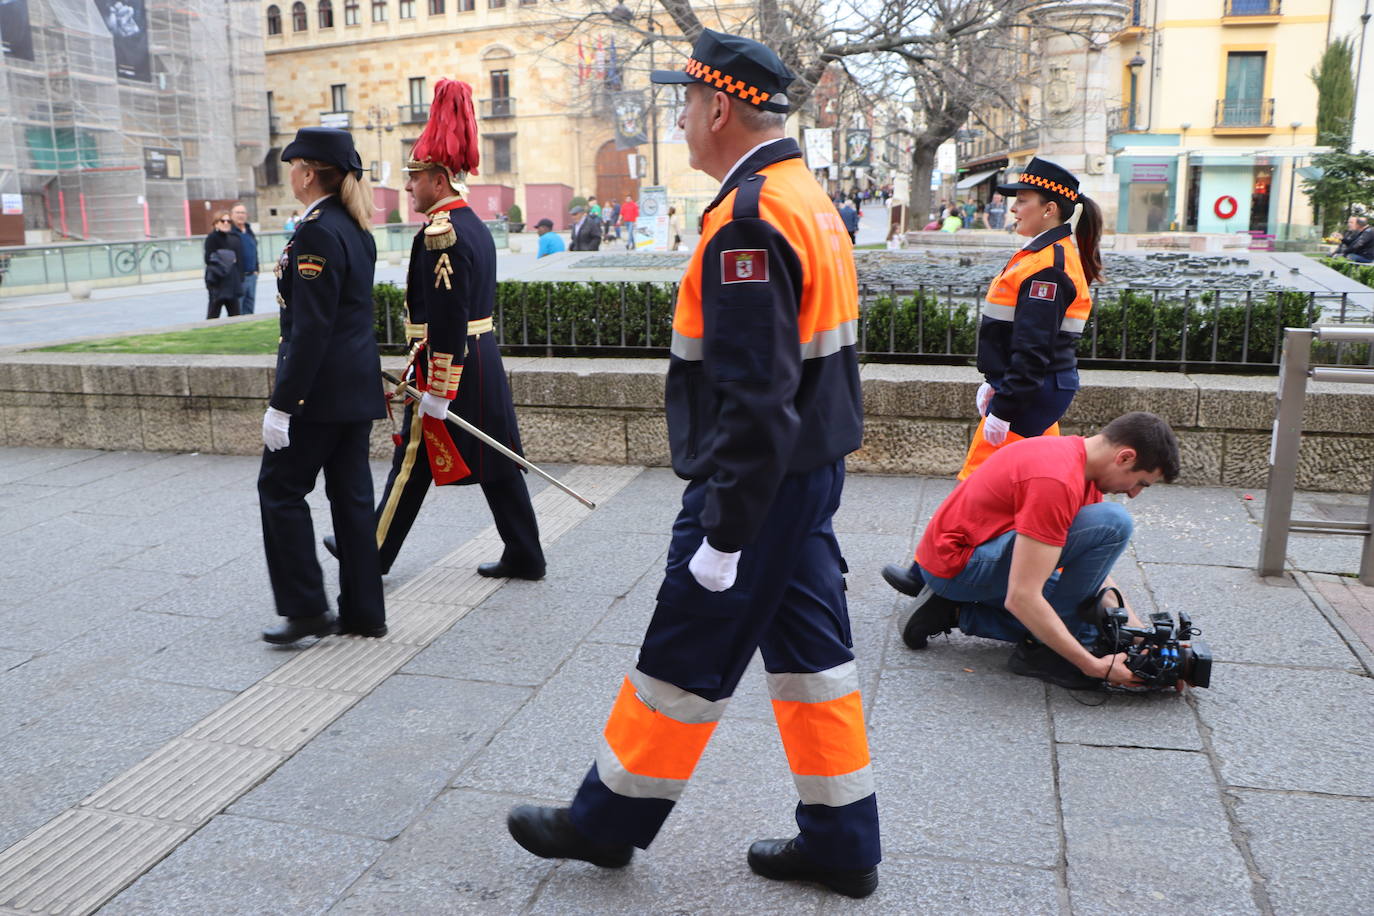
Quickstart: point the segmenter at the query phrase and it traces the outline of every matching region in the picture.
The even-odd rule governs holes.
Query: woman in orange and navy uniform
[[[1080,192],[1078,179],[1060,166],[1035,157],[1013,183],[998,187],[998,193],[1015,198],[1010,208],[1018,221],[1018,234],[1031,238],[990,284],[983,308],[976,365],[986,379],[977,392],[977,409],[983,415],[958,478],[964,479],[1006,442],[1042,435],[1059,435],[1058,423],[1079,389],[1076,348],[1091,310],[1091,284],[1101,278],[1102,268],[1098,247],[1103,221],[1098,206]]]

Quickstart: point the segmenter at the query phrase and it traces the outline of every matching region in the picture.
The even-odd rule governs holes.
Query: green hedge
[[[1352,262],[1343,258],[1325,257],[1320,259],[1320,263],[1337,271],[1354,280],[1367,286],[1374,287],[1374,264],[1365,264]]]

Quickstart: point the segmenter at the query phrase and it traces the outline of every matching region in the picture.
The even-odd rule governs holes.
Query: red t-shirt
[[[1103,500],[1097,486],[1085,479],[1086,450],[1082,436],[1032,437],[1000,448],[946,498],[929,522],[915,555],[922,569],[942,578],[952,578],[962,571],[976,547],[1013,529],[1038,541],[1059,546],[1066,542],[1067,532],[1080,508]]]
[[[633,222],[637,220],[639,213],[639,208],[633,200],[624,202],[621,209],[621,219],[625,222]]]

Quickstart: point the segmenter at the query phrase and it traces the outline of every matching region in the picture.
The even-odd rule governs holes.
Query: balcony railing
[[[516,99],[512,97],[479,99],[479,117],[485,119],[514,117],[516,113]]]
[[[1232,99],[1218,99],[1216,107],[1215,127],[1222,128],[1273,127],[1274,99]]]
[[[351,110],[345,111],[328,111],[320,112],[320,126],[330,128],[342,129],[346,130],[351,128]]]
[[[1276,16],[1281,14],[1281,0],[1226,0],[1223,15],[1227,17],[1256,16]]]
[[[429,104],[403,104],[398,107],[398,119],[400,124],[423,124],[427,122],[429,109]]]

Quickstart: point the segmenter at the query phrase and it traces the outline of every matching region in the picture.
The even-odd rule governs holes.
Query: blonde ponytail
[[[319,178],[321,191],[327,194],[337,194],[349,214],[364,232],[370,232],[372,227],[372,218],[374,210],[372,190],[366,177],[354,178],[351,172],[345,173],[336,166],[321,161],[305,159],[305,164],[317,173]]]

